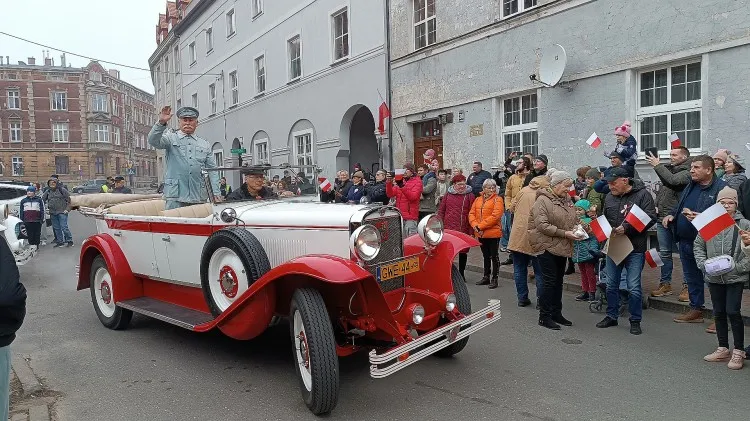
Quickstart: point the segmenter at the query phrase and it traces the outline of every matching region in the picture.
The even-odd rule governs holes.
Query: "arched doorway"
[[[373,173],[380,168],[380,156],[378,144],[378,140],[375,135],[375,122],[373,116],[368,107],[360,104],[350,108],[343,117],[340,134],[341,145],[341,149],[337,157],[337,165],[339,169],[345,168],[351,170],[355,164],[360,163],[363,169]]]

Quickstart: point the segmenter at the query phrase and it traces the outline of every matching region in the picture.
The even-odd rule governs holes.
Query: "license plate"
[[[397,262],[379,266],[377,268],[377,280],[380,282],[395,278],[419,271],[419,257],[412,257]]]

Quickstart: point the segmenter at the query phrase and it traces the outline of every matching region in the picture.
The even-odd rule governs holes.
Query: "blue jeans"
[[[537,258],[533,256],[518,252],[512,252],[514,271],[514,277],[517,293],[518,301],[528,299],[529,291],[527,278],[528,276],[528,264],[530,260],[534,269],[536,288],[537,288],[536,297],[540,298],[543,287],[543,279],[540,265]]]
[[[69,229],[68,224],[68,214],[62,213],[60,214],[52,214],[51,217],[54,232],[58,242],[63,243],[72,242],[72,235]]]
[[[703,274],[697,266],[693,250],[693,241],[689,241],[681,239],[678,244],[678,248],[683,270],[684,280],[687,285],[688,289],[690,305],[691,309],[700,310],[704,307],[705,300],[704,291],[704,281]]]
[[[511,212],[506,210],[503,215],[501,221],[502,233],[502,237],[500,241],[500,246],[503,248],[507,248],[509,240],[509,237],[511,230],[513,218],[513,214]]]
[[[674,241],[672,230],[663,226],[662,224],[656,223],[657,231],[657,237],[659,245],[659,255],[664,264],[661,268],[660,284],[671,284],[673,268],[673,254],[675,247],[675,239]]]
[[[9,416],[8,414],[9,410],[10,386],[11,360],[10,345],[4,347],[0,347],[0,420],[8,420]]]
[[[620,265],[616,265],[612,259],[608,257],[606,261],[607,285],[607,316],[615,320],[619,318],[620,296],[619,291],[621,274],[623,269],[627,270],[627,289],[629,293],[629,309],[631,322],[642,320],[642,297],[641,274],[645,261],[645,253],[633,252],[626,257]]]

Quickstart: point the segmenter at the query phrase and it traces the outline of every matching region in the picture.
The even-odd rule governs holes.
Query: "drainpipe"
[[[392,115],[393,111],[391,99],[392,101],[391,67],[390,63],[391,59],[391,53],[390,8],[390,0],[385,0],[385,27],[386,59],[386,103]],[[389,157],[389,170],[393,171],[395,167],[394,165],[393,146],[393,116],[391,115],[388,126],[389,141],[388,145]]]

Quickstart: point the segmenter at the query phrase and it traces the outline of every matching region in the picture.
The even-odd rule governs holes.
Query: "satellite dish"
[[[560,81],[563,75],[566,66],[567,56],[564,48],[560,44],[555,44],[545,48],[542,53],[539,71],[539,81],[545,85],[552,87],[556,86]]]

